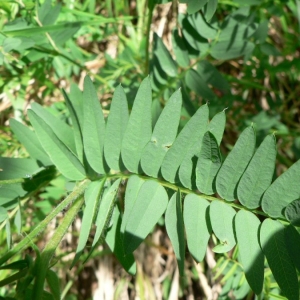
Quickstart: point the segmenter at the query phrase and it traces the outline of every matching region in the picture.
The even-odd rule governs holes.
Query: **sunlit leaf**
[[[222,202],[216,200],[211,203],[209,212],[210,214],[211,225],[214,233],[219,240],[220,240],[220,244],[219,244],[213,248],[213,251],[217,253],[222,253],[230,251],[236,244],[233,227],[233,220],[236,212],[232,207]]]
[[[299,300],[299,290],[297,274],[293,263],[288,252],[285,240],[284,227],[279,221],[275,221],[270,219],[265,219],[261,226],[260,233],[260,240],[263,251],[266,256],[268,263],[275,278],[279,286],[286,297],[291,300]]]
[[[186,231],[187,239],[187,243],[189,251],[193,257],[197,262],[201,262],[205,255],[209,238],[212,232],[209,216],[209,202],[203,198],[194,194],[188,194],[184,200],[184,222]]]
[[[224,199],[228,201],[234,201],[237,197],[236,191],[237,185],[251,158],[253,154],[255,147],[255,133],[252,125],[243,131],[240,136],[230,153],[228,155],[220,169],[216,179],[216,186],[218,194]]]

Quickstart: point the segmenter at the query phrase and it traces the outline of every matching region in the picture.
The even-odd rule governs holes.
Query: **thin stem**
[[[38,262],[36,266],[36,278],[33,290],[33,300],[38,300],[42,299],[44,288],[44,284],[50,262],[59,244],[70,226],[75,218],[84,201],[82,193],[81,196],[77,198],[70,209],[66,213],[62,222],[56,230],[54,234],[44,249]]]
[[[39,233],[45,229],[51,220],[55,217],[63,210],[77,199],[81,197],[84,192],[90,181],[89,179],[85,179],[77,188],[61,202],[46,218],[40,223],[21,241],[12,249],[0,258],[0,265],[4,264],[6,262],[12,257],[26,247]]]

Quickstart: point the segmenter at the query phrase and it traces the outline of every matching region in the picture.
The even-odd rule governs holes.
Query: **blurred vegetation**
[[[56,116],[70,124],[71,120],[61,93],[62,88],[69,91],[77,84],[82,90],[84,76],[88,74],[94,79],[99,98],[104,108],[104,114],[108,115],[113,91],[121,83],[126,93],[130,108],[142,80],[150,74],[153,92],[152,117],[157,119],[166,101],[175,90],[181,88],[184,101],[181,122],[181,128],[202,103],[209,102],[211,116],[226,108],[227,120],[225,134],[221,147],[224,157],[232,147],[241,131],[247,126],[254,122],[259,145],[265,135],[275,131],[278,145],[277,169],[281,173],[300,157],[300,87],[299,83],[300,69],[300,21],[300,2],[296,0],[223,0],[197,1],[190,1],[189,5],[175,1],[143,0],[139,1],[87,0],[35,1],[0,1],[0,154],[4,157],[27,157],[28,153],[9,128],[8,119],[13,117],[25,124],[29,124],[26,111],[32,101],[40,103]],[[174,255],[164,227],[158,226],[136,253],[138,272],[136,277],[129,276],[122,268],[105,245],[98,248],[87,263],[69,268],[77,242],[81,222],[78,218],[57,250],[53,270],[58,270],[63,299],[91,299],[96,292],[95,299],[193,299],[202,299],[213,293],[215,299],[253,299],[255,295],[248,289],[240,290],[242,271],[236,260],[237,253],[229,253],[224,256],[213,253],[210,249],[203,263],[196,265],[188,255],[186,259],[186,276],[180,280]],[[10,218],[14,223],[11,230],[14,243],[26,236],[26,232],[40,222],[74,187],[61,176],[47,174],[47,180],[19,203],[27,208],[20,210],[19,206],[8,209]],[[49,224],[47,231],[17,258],[35,256],[36,247],[41,248],[47,243],[63,215]],[[284,299],[270,271],[264,286],[265,299]],[[7,218],[2,218],[0,210],[1,226],[0,237],[1,255],[7,251]],[[0,287],[0,296],[5,299],[17,295],[14,284]],[[0,279],[5,279],[12,274],[10,270],[1,270]],[[205,6],[198,8],[203,1]]]

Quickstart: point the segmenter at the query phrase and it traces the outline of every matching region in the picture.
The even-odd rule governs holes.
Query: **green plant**
[[[25,274],[23,259],[18,286],[31,284],[27,292],[34,299],[41,299],[44,289],[44,282],[50,272],[51,260],[60,241],[80,208],[84,205],[82,224],[74,265],[84,251],[91,227],[94,222],[97,228],[88,257],[99,243],[106,242],[128,272],[133,274],[137,271],[132,253],[146,237],[165,212],[165,225],[177,258],[180,274],[184,277],[185,231],[189,250],[196,261],[201,261],[205,253],[209,237],[213,234],[216,242],[215,253],[226,253],[238,245],[239,257],[235,256],[230,272],[241,279],[234,285],[236,293],[249,292],[250,287],[258,295],[263,292],[264,271],[265,267],[264,257],[284,295],[291,299],[298,299],[299,287],[296,270],[299,266],[298,256],[300,237],[294,226],[299,224],[299,186],[297,182],[300,170],[299,161],[272,183],[276,154],[275,135],[268,135],[255,152],[255,131],[253,125],[245,129],[223,163],[219,148],[225,125],[225,112],[218,113],[209,123],[209,105],[202,105],[177,135],[182,103],[181,92],[177,91],[170,98],[152,129],[151,105],[152,101],[150,79],[146,77],[138,91],[129,117],[126,97],[121,85],[116,89],[106,124],[91,80],[86,76],[83,91],[73,98],[64,93],[73,123],[73,128],[55,118],[39,105],[33,103],[28,115],[35,132],[12,119],[11,128],[21,139],[33,159],[1,158],[1,196],[9,200],[1,206],[16,207],[20,205],[13,192],[19,192],[19,196],[26,197],[26,185],[37,187],[38,177],[56,174],[51,164],[68,180],[78,182],[72,193],[55,208],[42,222],[11,250],[0,259],[2,265],[24,248],[47,226],[48,222],[67,206],[71,205],[63,221],[59,226],[51,240],[37,257],[32,268],[27,262]],[[116,199],[121,181],[127,180],[124,212]],[[10,223],[8,215],[3,214],[6,224]],[[16,280],[16,276],[12,274],[11,281]],[[210,196],[217,192],[220,197]],[[264,218],[262,224],[258,217]]]

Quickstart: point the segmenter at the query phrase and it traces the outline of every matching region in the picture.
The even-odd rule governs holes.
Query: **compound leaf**
[[[125,228],[124,237],[124,247],[125,253],[130,253],[134,251],[146,237],[148,235],[160,218],[165,211],[168,203],[168,196],[165,189],[157,182],[152,180],[148,180],[142,185],[140,189],[136,200],[133,206]]]
[[[215,193],[214,181],[217,173],[221,165],[222,160],[217,140],[212,133],[208,131],[204,135],[202,140],[202,144],[196,168],[196,184],[199,191],[205,194],[210,195]]]
[[[300,159],[289,168],[289,169],[276,179],[266,191],[262,199],[262,205],[263,211],[267,213],[270,216],[276,218],[280,217],[284,217],[284,208],[294,201],[300,198],[300,187],[299,183],[300,179]]]
[[[17,138],[23,145],[26,149],[31,157],[39,161],[45,166],[53,165],[49,157],[44,150],[39,141],[35,133],[26,126],[14,119],[10,119],[10,127],[13,131]]]
[[[72,180],[82,180],[85,176],[85,172],[84,168],[78,159],[70,150],[55,134],[45,121],[40,117],[33,111],[29,109],[28,114],[31,123],[35,130],[37,136],[41,144],[45,151],[49,156],[53,163],[62,174],[68,178]]]
[[[180,192],[175,192],[171,198],[167,207],[165,218],[165,224],[167,232],[172,244],[178,264],[179,270],[180,275],[183,276],[184,274],[185,247],[184,226],[183,221],[181,196]]]
[[[159,118],[157,122],[153,131],[151,139],[143,150],[141,158],[141,166],[144,172],[148,175],[157,178],[159,170],[165,156],[175,139],[177,134],[181,111],[182,102],[182,98],[180,90],[176,91],[168,101]]]
[[[151,111],[152,99],[152,95],[150,82],[150,78],[148,77],[143,80],[140,86],[135,99],[123,140],[121,152],[123,162],[127,169],[132,172],[138,173],[139,169],[139,165],[140,159],[143,149],[151,138],[152,128]]]
[[[209,208],[209,202],[203,198],[194,194],[188,194],[184,200],[184,222],[186,231],[187,239],[187,243],[189,251],[193,257],[197,262],[201,262],[205,255],[209,238],[212,232],[210,221],[208,216]]]
[[[111,169],[115,170],[119,170],[121,164],[120,157],[122,142],[124,135],[128,122],[129,116],[127,100],[126,95],[121,85],[119,85],[116,89],[114,93],[113,98],[111,103],[110,112],[107,119],[105,140],[104,145],[104,153],[107,163]]]
[[[89,76],[86,76],[84,80],[83,103],[83,127],[82,131],[84,150],[87,160],[90,166],[97,172],[101,174],[105,174],[105,166],[103,154],[103,150],[105,131],[105,123],[103,114],[94,85]]]
[[[220,244],[214,247],[213,251],[217,253],[222,253],[230,251],[236,244],[233,227],[233,220],[236,213],[234,209],[230,206],[222,202],[216,200],[211,203],[210,208],[210,217],[212,229],[217,238],[220,240]]]
[[[293,300],[299,300],[299,290],[297,274],[293,263],[290,257],[286,244],[285,240],[284,227],[280,222],[269,219],[265,219],[261,226],[260,233],[260,240],[263,251],[265,254],[269,265],[276,281],[284,294],[288,299]]]
[[[255,133],[252,125],[243,131],[232,150],[227,157],[220,169],[216,179],[216,186],[218,194],[224,199],[228,201],[234,201],[236,198],[236,189],[237,185],[253,154],[255,147]]]
[[[242,265],[245,272],[246,278],[250,286],[257,296],[261,293],[263,287],[264,275],[264,256],[261,250],[258,237],[259,237],[259,230],[260,222],[258,218],[252,213],[244,210],[240,210],[236,215],[234,220],[235,224],[235,230],[237,241],[239,247],[240,261]]]
[[[245,206],[251,209],[259,207],[262,196],[266,189],[270,186],[274,172],[275,167],[276,155],[276,141],[274,135],[268,135],[264,140],[259,147],[255,153],[248,166],[246,170],[242,176],[237,189],[237,193],[239,201]]]

